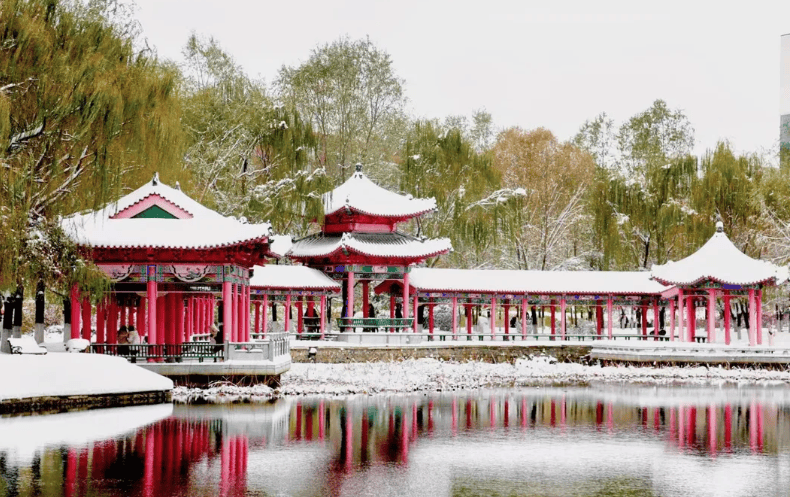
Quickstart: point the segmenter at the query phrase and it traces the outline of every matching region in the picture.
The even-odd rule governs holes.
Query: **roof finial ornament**
[[[157,186],[158,185],[160,181],[158,172],[155,172],[152,180],[152,184],[153,186]]]
[[[175,189],[180,191],[181,189],[180,184],[177,180],[175,184]]]
[[[355,171],[358,172],[362,173],[362,167],[363,167],[361,163],[357,163],[355,166]]]
[[[723,222],[720,214],[718,213],[717,212],[716,219],[716,232],[719,233],[723,233]]]

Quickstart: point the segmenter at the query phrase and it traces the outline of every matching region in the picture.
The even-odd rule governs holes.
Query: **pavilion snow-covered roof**
[[[691,286],[709,280],[723,284],[734,285],[775,284],[784,278],[782,270],[770,262],[754,259],[746,255],[737,248],[724,233],[722,223],[718,222],[716,232],[699,250],[682,260],[653,266],[651,271],[652,279],[665,284],[677,286]]]
[[[410,274],[410,284],[422,292],[455,292],[544,295],[555,294],[582,295],[658,295],[669,288],[650,279],[650,272],[589,271],[539,271],[517,270],[484,270],[429,268],[414,268]]]
[[[63,219],[60,224],[69,237],[77,244],[97,248],[147,248],[202,249],[225,247],[253,241],[268,242],[268,238],[272,233],[269,223],[253,224],[244,223],[232,217],[226,217],[202,205],[179,190],[163,184],[156,175],[152,181],[100,210],[76,214]],[[156,205],[170,206],[184,217],[172,219],[136,217],[118,217],[139,205]]]
[[[340,283],[330,278],[320,271],[306,266],[284,265],[273,265],[259,266],[255,265],[253,269],[253,275],[250,280],[250,287],[255,288],[267,289],[269,288],[288,289],[325,290],[340,291],[341,287]]]
[[[396,232],[386,233],[354,233],[334,234],[315,234],[294,242],[288,255],[297,258],[326,257],[341,252],[355,253],[373,257],[408,258],[423,258],[435,256],[449,252],[452,248],[450,240],[446,238],[436,239],[422,239]]]
[[[346,208],[352,211],[364,214],[383,217],[408,218],[420,215],[436,209],[436,202],[434,198],[416,199],[409,195],[402,195],[385,189],[377,185],[366,176],[361,170],[361,166],[357,164],[357,170],[347,181],[333,190],[323,194],[324,214],[328,216]]]

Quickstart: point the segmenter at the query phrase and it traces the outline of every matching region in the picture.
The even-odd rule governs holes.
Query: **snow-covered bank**
[[[170,391],[173,387],[173,382],[169,379],[138,367],[121,358],[96,354],[82,354],[52,353],[40,356],[0,354],[0,376],[4,379],[0,384],[0,401],[45,397],[124,394],[142,392]]]
[[[357,394],[424,392],[485,388],[501,388],[550,385],[581,385],[599,382],[625,382],[661,385],[674,384],[712,384],[735,383],[790,384],[790,372],[743,369],[728,370],[717,367],[668,367],[664,368],[588,366],[570,363],[557,363],[546,357],[519,360],[513,365],[505,363],[494,364],[478,362],[455,363],[429,359],[421,359],[392,362],[329,364],[294,363],[289,372],[282,375],[280,389],[274,390],[258,387],[238,387],[231,385],[219,385],[207,390],[176,388],[173,393],[173,401],[184,402],[198,399],[208,402],[256,401],[283,395],[324,395],[333,396]]]

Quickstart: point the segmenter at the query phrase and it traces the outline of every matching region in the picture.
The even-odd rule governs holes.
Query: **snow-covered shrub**
[[[449,305],[437,305],[434,309],[434,322],[435,328],[440,330],[447,331],[452,331],[452,307]]]

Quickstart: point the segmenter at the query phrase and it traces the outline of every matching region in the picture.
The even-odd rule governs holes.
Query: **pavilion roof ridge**
[[[254,224],[243,222],[233,217],[224,216],[202,205],[179,190],[164,184],[155,175],[153,180],[105,207],[96,211],[81,212],[61,219],[61,225],[69,237],[78,244],[95,248],[131,248],[200,249],[221,248],[256,241],[266,241],[273,235],[270,223]],[[154,195],[166,199],[193,216],[173,219],[152,218],[114,217],[120,212]]]
[[[322,195],[325,217],[344,209],[371,216],[397,218],[418,216],[437,209],[435,198],[414,198],[410,195],[403,195],[381,187],[367,177],[358,165],[356,170],[349,179],[333,190]]]
[[[752,258],[740,251],[732,242],[723,230],[722,223],[718,221],[716,233],[699,249],[687,257],[678,261],[669,261],[664,264],[654,264],[650,270],[651,278],[665,284],[679,286],[693,286],[705,281],[712,281],[726,285],[752,285],[765,283],[774,284],[784,279],[779,267],[770,262]]]

